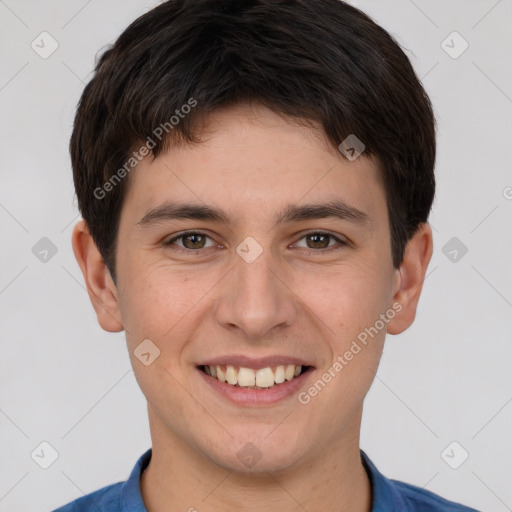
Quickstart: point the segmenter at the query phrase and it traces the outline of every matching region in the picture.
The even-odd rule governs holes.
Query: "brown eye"
[[[329,235],[321,234],[310,234],[305,237],[306,239],[307,240],[311,242],[311,244],[308,244],[308,247],[314,249],[320,249],[325,248],[329,246],[329,241],[331,237]]]
[[[304,240],[306,245],[296,244],[296,247],[303,249],[311,249],[311,253],[317,252],[320,253],[327,252],[331,250],[339,249],[350,244],[348,243],[330,233],[318,232],[312,232],[303,236],[300,241]]]
[[[201,235],[197,234],[189,234],[181,237],[182,238],[184,247],[188,248],[189,249],[194,249],[203,248],[205,243],[205,237]]]
[[[190,232],[186,233],[183,233],[171,239],[164,243],[164,245],[178,251],[183,251],[190,250],[190,251],[202,249],[207,248],[212,246],[212,243],[208,246],[206,245],[207,241],[210,237],[200,232]],[[176,243],[179,241],[181,243]]]

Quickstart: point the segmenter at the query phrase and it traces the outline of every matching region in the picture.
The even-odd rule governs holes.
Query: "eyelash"
[[[328,253],[333,250],[337,250],[349,245],[349,243],[342,240],[331,233],[322,231],[312,231],[302,235],[301,240],[310,235],[320,235],[327,236],[335,240],[338,244],[338,246],[334,246],[321,249],[298,248],[304,253],[308,255],[312,254],[317,255],[321,253]],[[189,249],[177,247],[170,247],[178,240],[193,235],[203,236],[212,239],[206,234],[199,231],[188,231],[180,234],[165,242],[163,245],[176,252],[189,254],[194,253],[199,253],[204,250],[209,248],[197,249]]]

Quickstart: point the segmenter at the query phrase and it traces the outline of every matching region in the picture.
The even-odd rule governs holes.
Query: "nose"
[[[222,282],[219,296],[217,301],[215,314],[217,322],[226,329],[233,331],[239,330],[238,336],[243,335],[247,340],[258,341],[269,338],[274,331],[285,328],[293,324],[298,313],[298,304],[297,297],[289,283],[290,279],[284,265],[280,265],[277,260],[273,258],[270,250],[266,250],[252,263],[246,262],[243,258],[236,256],[234,260],[235,266]]]

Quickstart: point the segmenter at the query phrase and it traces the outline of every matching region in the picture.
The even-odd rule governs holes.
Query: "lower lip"
[[[243,406],[258,406],[275,404],[295,394],[305,383],[314,369],[310,366],[305,372],[289,381],[277,384],[270,388],[260,389],[251,389],[235,386],[221,382],[217,379],[208,375],[198,368],[197,370],[206,383],[211,386],[214,390],[235,404]]]

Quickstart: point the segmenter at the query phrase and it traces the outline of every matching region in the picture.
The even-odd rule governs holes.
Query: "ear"
[[[81,269],[86,284],[89,297],[97,315],[98,321],[102,328],[109,332],[119,332],[123,330],[118,299],[117,290],[109,271],[90,233],[85,221],[81,220],[75,225],[72,235],[72,245],[75,257]]]
[[[393,304],[397,303],[401,306],[394,318],[389,322],[387,332],[390,334],[399,334],[409,328],[415,319],[416,311],[426,273],[433,251],[433,242],[432,231],[430,227],[427,223],[422,223],[405,248],[404,258],[400,268],[395,270],[395,285],[393,293]]]

